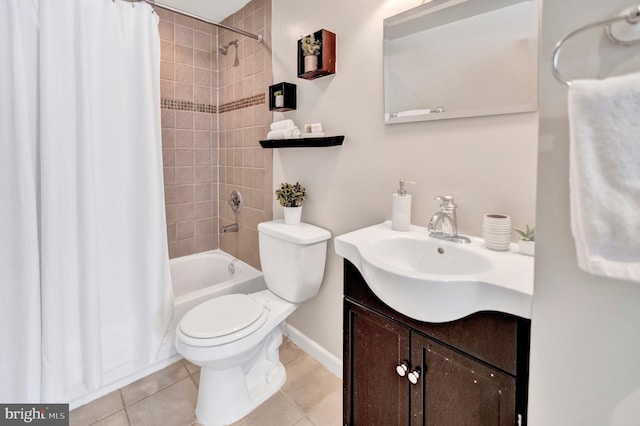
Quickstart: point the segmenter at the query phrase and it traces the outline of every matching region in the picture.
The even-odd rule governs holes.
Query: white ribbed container
[[[483,218],[482,233],[487,248],[498,251],[505,251],[509,250],[510,246],[512,230],[511,218],[507,215],[497,214],[485,214]]]
[[[391,216],[392,224],[392,229],[398,231],[409,231],[411,222],[411,209],[412,195],[410,194],[401,195],[393,192],[392,197],[392,212]]]

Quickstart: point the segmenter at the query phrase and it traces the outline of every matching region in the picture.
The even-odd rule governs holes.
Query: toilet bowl
[[[201,368],[196,414],[200,422],[207,426],[223,425],[235,422],[249,413],[276,392],[286,382],[286,372],[279,358],[279,347],[282,342],[281,325],[301,302],[316,295],[320,287],[324,272],[327,241],[331,236],[328,231],[308,224],[288,225],[280,221],[259,223],[258,227],[260,255],[264,276],[268,289],[253,294],[234,294],[217,297],[202,303],[186,313],[179,323],[176,332],[176,349],[186,359]]]

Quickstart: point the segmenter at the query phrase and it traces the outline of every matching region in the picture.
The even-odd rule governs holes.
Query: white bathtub
[[[266,289],[262,272],[220,250],[214,250],[169,260],[173,286],[174,298],[174,317],[171,325],[169,342],[171,347],[169,356],[176,354],[174,341],[176,326],[185,313],[197,305],[211,298],[228,294],[243,293],[248,294]]]

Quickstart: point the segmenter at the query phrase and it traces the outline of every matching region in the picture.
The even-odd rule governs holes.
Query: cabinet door
[[[412,369],[420,368],[422,376],[416,385],[411,386],[411,425],[442,426],[512,426],[516,424],[515,401],[515,378],[498,370],[493,369],[467,356],[461,354],[416,333],[411,333]]]
[[[400,425],[404,426],[409,424],[409,382],[406,377],[400,377],[396,371],[396,367],[409,359],[409,330],[401,325],[375,313],[347,303],[345,307],[345,355],[344,376],[345,380],[344,407],[344,424],[354,426],[389,426]]]

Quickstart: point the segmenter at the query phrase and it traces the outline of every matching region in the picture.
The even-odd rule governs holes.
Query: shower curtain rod
[[[258,35],[223,24],[212,21],[172,7],[157,3],[153,0],[136,0],[138,1],[142,1],[152,6],[156,6],[161,7],[172,12],[181,14],[200,21],[237,33],[253,39],[257,40],[258,43],[262,43],[263,39],[263,35],[259,34]]]

